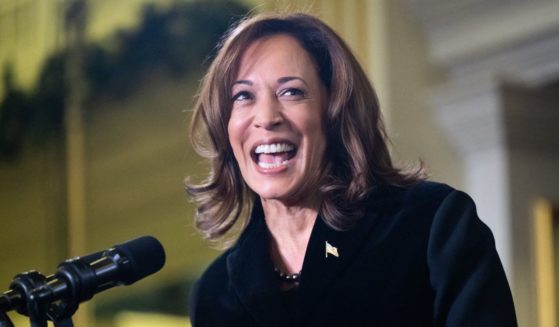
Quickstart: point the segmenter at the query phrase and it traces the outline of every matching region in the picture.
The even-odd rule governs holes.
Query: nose
[[[281,107],[276,98],[270,98],[268,99],[262,99],[256,107],[256,112],[254,118],[254,126],[257,127],[267,129],[272,129],[276,128],[281,125],[284,121],[281,111]]]

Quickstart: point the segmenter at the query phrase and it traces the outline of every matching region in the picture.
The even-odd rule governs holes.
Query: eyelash
[[[234,101],[244,101],[252,99],[252,95],[247,91],[241,91],[237,93],[232,97],[233,102]],[[246,98],[243,99],[240,99],[242,96]]]
[[[286,89],[281,91],[280,94],[281,95],[294,96],[300,96],[305,97],[306,95],[304,91],[300,89],[296,88],[288,88]],[[290,95],[285,94],[288,93],[294,93]]]
[[[287,88],[282,90],[281,90],[278,95],[278,96],[299,97],[306,98],[306,94],[303,90],[296,88]],[[253,96],[250,92],[246,91],[241,91],[237,93],[232,97],[232,101],[236,102],[237,101],[245,101],[252,100]],[[290,93],[292,94],[287,94]]]

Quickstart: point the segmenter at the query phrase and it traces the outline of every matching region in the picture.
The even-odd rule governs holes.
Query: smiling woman
[[[376,95],[364,72],[347,46],[330,28],[315,18],[304,15],[295,15],[280,19],[262,15],[242,21],[229,32],[202,83],[192,122],[192,141],[199,154],[210,160],[212,172],[204,184],[188,186],[188,191],[199,204],[196,223],[207,239],[217,239],[225,235],[239,219],[246,216],[242,210],[250,209],[257,195],[244,177],[240,163],[238,154],[229,138],[232,127],[237,121],[238,112],[257,112],[254,123],[268,115],[276,115],[274,119],[286,119],[286,111],[272,107],[271,97],[263,88],[274,87],[276,105],[294,110],[297,106],[315,106],[321,101],[313,124],[321,127],[323,138],[327,145],[320,157],[316,157],[316,149],[299,149],[300,144],[293,143],[296,153],[313,154],[309,162],[320,168],[313,172],[320,181],[305,176],[304,184],[315,184],[314,193],[319,193],[321,218],[334,229],[343,230],[350,228],[362,216],[367,195],[374,185],[381,182],[397,185],[411,185],[423,179],[422,167],[410,172],[404,172],[393,166],[386,143],[386,137]],[[270,77],[277,86],[265,85],[263,81],[246,79],[243,74],[258,71],[258,76],[276,66],[275,76]],[[271,164],[270,157],[253,155],[252,160],[260,158],[268,161],[259,163],[264,166]],[[295,126],[290,122],[282,125],[281,129]],[[306,110],[296,116],[310,115]],[[307,76],[299,76],[302,68]],[[278,40],[282,40],[281,45],[274,45]],[[247,223],[247,219],[240,219],[241,223]],[[297,170],[306,166],[299,164]]]
[[[272,200],[289,203],[290,206],[309,207],[318,201],[311,196],[319,186],[320,173],[323,169],[325,142],[325,133],[322,123],[325,110],[326,91],[318,76],[314,63],[307,53],[296,40],[286,34],[279,34],[255,41],[243,54],[237,80],[232,88],[233,102],[228,128],[229,139],[243,178],[249,187],[266,203],[265,208]]]
[[[302,14],[283,15],[261,15],[243,20],[228,33],[202,84],[192,123],[192,139],[200,154],[210,161],[211,171],[205,183],[188,185],[187,190],[197,203],[196,224],[209,240],[221,239],[237,222],[241,223],[241,236],[204,273],[192,292],[191,319],[194,326],[510,326],[516,325],[511,294],[489,229],[478,219],[472,199],[446,185],[424,181],[422,166],[407,173],[393,166],[375,93],[365,74],[344,42],[326,25],[314,17]]]

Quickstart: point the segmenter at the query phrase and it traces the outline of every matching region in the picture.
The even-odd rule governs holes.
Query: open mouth
[[[259,145],[253,150],[252,155],[253,159],[257,164],[260,168],[269,169],[276,168],[287,165],[288,161],[295,156],[297,149],[295,145],[290,143],[284,142],[279,142],[281,143],[263,144]]]

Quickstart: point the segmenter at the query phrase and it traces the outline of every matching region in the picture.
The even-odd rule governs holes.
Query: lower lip
[[[266,168],[262,167],[257,163],[253,161],[257,171],[263,174],[275,174],[283,172],[287,170],[291,159],[287,161],[287,163],[279,165],[280,166],[270,168]]]

